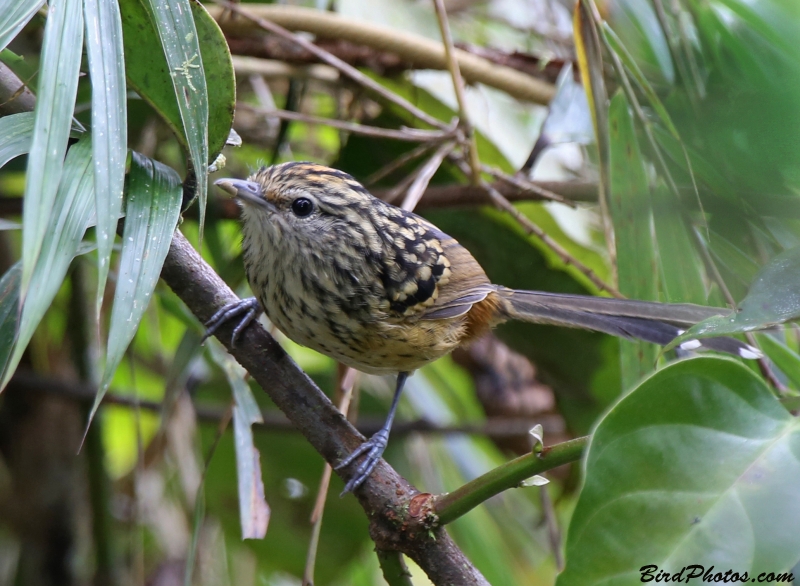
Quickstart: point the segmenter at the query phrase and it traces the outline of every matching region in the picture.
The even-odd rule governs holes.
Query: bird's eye
[[[291,205],[291,208],[294,214],[299,217],[304,217],[309,215],[313,210],[313,205],[312,201],[306,198],[301,197],[294,200]]]

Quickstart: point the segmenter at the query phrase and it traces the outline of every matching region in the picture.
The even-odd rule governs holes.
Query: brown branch
[[[221,0],[215,0],[219,5],[241,17],[237,19],[225,18],[221,24],[239,26],[246,21],[251,27],[257,27],[279,36],[314,54],[320,60],[334,67],[353,80],[388,101],[408,111],[419,120],[437,128],[445,129],[446,125],[401,97],[387,89],[369,77],[348,64],[302,37],[294,34],[277,23],[257,15],[254,9],[257,5],[248,5],[246,10],[235,4]],[[209,6],[209,10],[215,8],[221,12],[221,8]],[[294,27],[299,31],[303,27]]]
[[[268,68],[266,74],[283,77],[296,74],[305,77],[301,66],[292,70],[286,64],[300,66],[318,63],[318,59],[311,53],[301,50],[279,38],[271,36],[235,36],[229,33],[226,38],[236,66],[237,59],[260,58],[259,61],[282,62],[285,66],[280,69],[270,66],[263,66]],[[315,44],[354,67],[364,67],[372,70],[381,75],[395,76],[409,70],[431,68],[404,59],[396,54],[340,39],[317,38]],[[508,52],[499,49],[456,43],[457,48],[494,64],[504,66],[554,85],[566,61],[559,59],[545,60],[533,55],[516,51]],[[246,66],[246,61],[237,61],[242,64]],[[329,81],[327,74],[323,80]]]
[[[235,347],[231,346],[232,327],[227,325],[220,328],[217,337],[258,383],[327,462],[334,465],[364,440],[331,402],[295,364],[276,341],[256,322],[245,329]],[[433,527],[433,516],[414,516],[413,498],[418,492],[382,460],[373,473],[355,493],[370,520],[370,534],[379,549],[400,551],[414,560],[435,584],[489,584],[458,548],[446,532]],[[238,298],[204,261],[180,232],[176,232],[162,271],[162,278],[202,322],[208,320],[215,311]],[[348,472],[337,472],[346,477]]]
[[[485,205],[492,205],[492,201],[484,188],[477,186],[455,184],[428,186],[416,209],[432,209],[456,207],[471,207]],[[588,181],[529,181],[530,184],[560,195],[569,201],[593,203],[597,203],[597,183]],[[544,201],[547,200],[536,192],[502,182],[490,184],[510,202],[533,201]],[[239,213],[236,202],[228,198],[219,198],[211,196],[208,201],[215,206],[218,217],[225,219],[238,219]],[[22,197],[0,196],[0,217],[14,217],[22,214]],[[382,188],[375,188],[370,191],[377,197],[384,199],[391,190]],[[191,214],[185,219],[192,220]]]
[[[35,96],[11,69],[0,61],[0,115],[6,115],[32,111],[35,103]]]
[[[417,67],[444,70],[448,69],[442,44],[420,36],[380,25],[343,18],[335,14],[296,6],[246,4],[246,10],[226,3],[225,7],[243,15],[247,14],[263,21],[269,21],[291,30],[309,32],[323,38],[341,39],[379,51],[395,54],[403,61],[412,63]],[[547,105],[555,95],[554,85],[459,49],[454,52],[463,76],[468,83],[482,83],[501,90],[519,99]],[[209,5],[208,9],[227,35],[241,36],[251,34],[254,28],[250,22],[242,19],[221,19],[222,8]]]

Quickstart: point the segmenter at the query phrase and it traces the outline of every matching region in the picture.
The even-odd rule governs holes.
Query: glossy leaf
[[[640,150],[628,102],[623,93],[617,92],[609,106],[610,179],[609,208],[614,227],[619,290],[626,297],[643,300],[658,300],[657,282],[656,261],[651,228],[652,212],[646,165]],[[640,342],[622,341],[621,361],[624,388],[629,388],[654,367],[658,353],[656,345]]]
[[[15,347],[4,372],[0,388],[4,388],[13,374],[33,334],[62,285],[72,260],[79,251],[84,234],[92,220],[94,209],[94,186],[91,159],[92,147],[90,137],[86,135],[70,149],[65,161],[62,180],[52,206],[52,223],[45,234],[41,251],[31,277],[29,292],[23,303]]]
[[[128,180],[125,223],[115,296],[111,314],[106,363],[98,391],[89,419],[90,423],[128,346],[133,338],[156,285],[178,221],[182,196],[180,180],[174,170],[132,151],[131,166]]]
[[[242,539],[262,539],[266,534],[270,516],[270,508],[265,498],[262,476],[260,453],[254,445],[252,427],[253,423],[263,423],[263,418],[259,407],[245,378],[246,371],[214,341],[209,344],[212,357],[224,372],[233,393],[234,404],[233,417],[240,517]]]
[[[186,146],[187,142],[169,67],[164,57],[158,34],[141,0],[120,0],[123,34],[128,85],[153,107],[175,133],[181,143]],[[224,36],[216,23],[199,3],[191,2],[191,8],[202,52],[202,59],[210,108],[208,122],[208,141],[210,158],[215,157],[222,149],[229,135],[233,119],[235,100],[235,79],[230,56]],[[136,57],[140,55],[147,55],[146,59]],[[197,71],[189,67],[190,72]]]
[[[209,159],[208,128],[209,106],[206,79],[197,31],[190,6],[190,0],[148,0],[150,13],[157,30],[168,67],[182,122],[184,134],[194,170],[197,177],[197,193],[200,209],[200,231],[202,235],[207,197],[207,174]]]
[[[26,24],[45,2],[42,0],[0,0],[0,50],[3,50],[11,40],[13,40]]]
[[[33,139],[27,167],[36,171],[27,175],[23,213],[23,233],[21,299],[24,300],[47,231],[51,225],[51,213],[61,177],[76,97],[83,38],[83,23],[82,4],[80,0],[54,0],[49,7],[49,17],[45,25]]]
[[[567,565],[557,582],[557,586],[642,584],[640,567],[652,564],[671,574],[693,564],[750,573],[786,571],[800,559],[800,540],[795,529],[800,521],[800,504],[794,496],[800,477],[800,426],[754,373],[734,360],[704,357],[678,362],[656,373],[618,403],[597,426],[586,457],[586,481],[569,527],[566,549]]]
[[[100,0],[85,0],[86,41],[89,70],[92,82],[92,120],[93,154],[96,205],[98,265],[96,312],[99,316],[108,274],[111,254],[122,205],[127,154],[127,102],[120,14],[117,2]]]
[[[741,303],[739,311],[727,316],[715,316],[697,324],[670,344],[674,346],[688,339],[746,332],[775,326],[800,317],[800,246],[784,252],[774,258],[762,268],[751,286],[747,295]]]

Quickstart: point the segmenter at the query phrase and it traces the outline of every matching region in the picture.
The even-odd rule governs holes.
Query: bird
[[[243,263],[254,296],[224,306],[207,323],[206,337],[213,335],[223,323],[238,319],[231,341],[234,346],[243,329],[263,312],[288,338],[367,374],[398,374],[393,399],[383,427],[335,466],[338,471],[356,463],[342,494],[354,491],[367,479],[383,454],[404,384],[411,372],[482,336],[498,324],[511,320],[589,329],[620,337],[666,345],[694,324],[711,316],[731,314],[731,309],[512,289],[492,283],[469,251],[426,219],[380,200],[347,173],[312,162],[289,162],[261,168],[247,179],[219,179],[214,184],[238,200],[241,210]],[[757,349],[730,337],[686,341],[678,347],[684,350],[711,349],[753,359],[762,356]]]

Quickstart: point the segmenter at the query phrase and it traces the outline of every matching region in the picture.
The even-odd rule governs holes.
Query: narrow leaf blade
[[[271,512],[265,498],[259,452],[254,443],[252,431],[252,423],[262,423],[263,419],[259,407],[245,378],[246,371],[219,347],[219,343],[213,342],[209,346],[212,357],[224,372],[232,390],[234,399],[233,417],[241,527],[243,539],[262,539],[266,534]]]
[[[127,106],[121,20],[118,3],[98,0],[85,0],[86,40],[89,69],[92,82],[92,119],[93,153],[97,223],[96,227],[98,254],[98,282],[96,304],[98,317],[107,279],[112,248],[122,204],[127,146]]]
[[[649,185],[645,162],[642,156],[636,135],[633,118],[625,95],[620,90],[613,98],[609,107],[610,179],[609,208],[614,227],[619,289],[625,296],[642,300],[657,300],[657,284],[656,261],[651,229],[652,215]],[[642,342],[621,341],[622,347],[621,355],[623,386],[628,389],[653,368],[659,351],[655,345]]]
[[[49,16],[45,25],[32,145],[29,157],[24,201],[21,300],[26,295],[50,220],[54,200],[60,182],[75,103],[83,39],[83,17],[81,0],[55,0],[50,3]]]
[[[106,363],[99,388],[89,419],[90,423],[128,346],[133,338],[156,285],[178,221],[182,194],[180,180],[174,170],[135,152],[131,152],[131,167],[128,184],[126,216],[117,284],[111,314]]]
[[[203,63],[201,56],[197,32],[191,10],[189,0],[148,0],[153,18],[159,33],[165,57],[168,63],[192,162],[197,179],[197,192],[200,210],[200,233],[202,237],[207,197],[207,177],[209,153],[208,144],[208,94]]]
[[[0,5],[0,50],[3,50],[16,36],[44,3],[44,0],[4,0]]]
[[[34,112],[25,112],[11,115],[0,118],[0,168],[4,166],[7,162],[17,157],[30,151],[32,140],[34,126],[35,116]]]
[[[55,297],[67,273],[71,261],[79,251],[84,234],[93,217],[94,187],[91,159],[92,144],[89,135],[85,136],[70,149],[65,161],[62,178],[52,206],[51,224],[47,228],[42,244],[41,253],[38,258],[31,277],[29,292],[23,303],[17,338],[13,353],[4,372],[0,388],[4,388],[12,375],[36,328]]]

